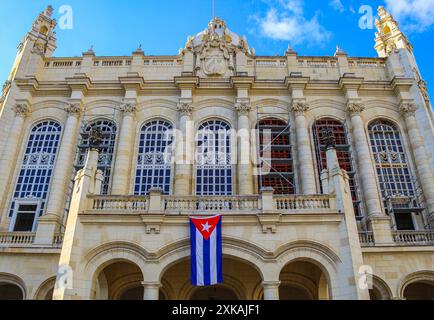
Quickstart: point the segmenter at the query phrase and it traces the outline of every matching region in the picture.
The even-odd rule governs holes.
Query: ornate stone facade
[[[26,36],[4,99],[0,122],[0,298],[13,293],[16,298],[33,299],[238,299],[409,299],[432,298],[434,238],[432,231],[434,206],[434,138],[432,112],[420,107],[426,99],[415,74],[405,74],[403,64],[412,65],[411,48],[391,16],[381,8],[377,40],[378,58],[355,58],[339,50],[331,57],[308,57],[300,55],[290,48],[281,56],[270,57],[258,56],[244,38],[230,31],[222,20],[215,18],[204,31],[189,39],[184,49],[176,56],[146,56],[140,49],[128,57],[100,57],[92,50],[79,57],[50,57],[56,46],[54,22],[49,9],[40,15]],[[189,216],[217,214],[223,214],[223,261],[224,283],[211,292],[189,285]],[[260,180],[254,173],[256,168],[268,160],[271,169],[292,177],[292,183],[271,172]],[[98,127],[103,134],[97,148],[93,148],[88,128]],[[280,183],[291,183],[289,194],[278,194],[270,187]],[[269,157],[261,132],[271,128]],[[52,176],[32,178],[49,164]],[[372,270],[371,281],[362,287],[364,270]],[[29,161],[49,154],[50,164]],[[32,191],[32,197],[16,195],[27,188]],[[395,189],[385,182],[387,178],[398,181]],[[203,128],[213,128],[212,134],[197,134]],[[328,129],[317,130],[316,122],[321,121]],[[209,160],[206,164],[198,163],[199,155]],[[209,176],[214,180],[205,185],[202,178]],[[357,171],[349,176],[341,167]],[[23,214],[33,215],[34,219],[21,219]],[[48,193],[37,195],[37,191],[45,188]],[[388,174],[390,168],[403,174]],[[258,153],[258,138],[263,147]],[[42,43],[44,50],[34,51]],[[103,166],[100,159],[110,159]]]

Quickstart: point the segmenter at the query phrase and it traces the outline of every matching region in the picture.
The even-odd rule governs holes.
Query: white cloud
[[[341,0],[330,0],[329,4],[333,9],[342,13],[345,12],[345,8]]]
[[[422,32],[434,25],[434,0],[385,0],[387,7],[395,18],[395,19],[399,21],[405,30],[412,32]]]
[[[282,40],[289,41],[293,45],[297,45],[302,43],[306,43],[309,45],[321,45],[328,41],[332,34],[319,23],[317,15],[309,19],[305,17],[303,6],[304,4],[304,0],[281,0],[279,1],[281,8],[271,7],[264,17],[256,17],[261,33],[265,36],[275,40]]]

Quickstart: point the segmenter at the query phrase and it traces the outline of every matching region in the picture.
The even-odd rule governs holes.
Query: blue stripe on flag
[[[216,256],[217,264],[217,279],[218,283],[223,283],[223,279],[222,262],[222,220],[221,218],[218,224],[217,228],[218,229],[214,231],[217,232],[217,258]]]
[[[210,254],[212,254],[210,251],[210,239],[207,240],[207,242],[204,238],[203,245],[203,258],[204,262],[203,266],[204,270],[204,285],[206,286],[210,286],[211,284],[210,267],[211,269],[210,262],[211,264]]]
[[[191,284],[195,286],[197,285],[197,275],[196,248],[196,228],[193,222],[190,221],[190,226],[191,246]]]

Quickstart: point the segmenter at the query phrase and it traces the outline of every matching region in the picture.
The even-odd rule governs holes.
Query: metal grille
[[[170,193],[171,164],[173,141],[173,128],[171,124],[165,121],[159,120],[147,123],[143,126],[140,137],[138,155],[135,183],[135,195],[148,195],[150,188],[161,188],[166,195]]]
[[[345,170],[346,170],[349,176],[349,182],[356,216],[361,217],[362,215],[360,202],[359,185],[356,174],[355,165],[353,159],[350,145],[346,128],[342,123],[334,119],[328,118],[323,118],[314,122],[313,131],[319,177],[323,169],[327,169],[326,146],[323,142],[323,129],[329,129],[333,133],[336,145],[335,146],[340,167]]]
[[[81,134],[81,140],[79,144],[75,164],[75,169],[79,170],[83,168],[86,161],[88,149],[90,147],[89,142],[89,135],[91,130],[94,129],[99,128],[103,134],[103,139],[101,143],[98,162],[98,169],[102,170],[104,177],[101,193],[104,195],[109,194],[112,165],[116,135],[116,126],[114,122],[107,120],[96,120],[85,126],[84,127]]]
[[[273,187],[275,194],[295,194],[296,190],[294,180],[293,161],[291,141],[290,128],[289,124],[281,120],[270,118],[259,122],[257,128],[259,132],[259,154],[260,158],[259,165],[260,167],[258,179],[259,189],[266,187]]]
[[[412,176],[408,164],[405,150],[400,133],[396,125],[386,120],[378,120],[373,122],[369,126],[369,133],[372,150],[375,160],[377,173],[383,198],[386,199],[392,197],[415,197],[415,189]]]
[[[197,134],[196,167],[196,191],[197,195],[232,195],[233,191],[233,183],[231,159],[231,146],[232,140],[230,126],[226,122],[219,120],[212,120],[206,122],[200,126]]]
[[[36,199],[41,200],[41,204],[39,208],[39,215],[42,215],[44,210],[56,157],[61,134],[61,125],[52,121],[45,121],[35,125],[31,130],[28,140],[23,161],[21,167],[14,194],[14,199],[11,205],[10,215],[12,216],[15,206],[15,201],[22,199]]]

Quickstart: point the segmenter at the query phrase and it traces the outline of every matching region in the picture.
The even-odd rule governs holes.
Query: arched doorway
[[[370,300],[390,300],[392,296],[391,292],[387,284],[383,280],[376,276],[373,276],[372,282],[372,287],[369,291]]]
[[[143,300],[144,293],[144,289],[142,285],[143,279],[143,275],[141,269],[134,263],[126,261],[118,261],[107,265],[101,270],[97,276],[96,291],[96,299],[101,300]]]
[[[259,299],[257,287],[262,284],[262,278],[260,274],[253,265],[246,261],[227,256],[223,256],[223,276],[224,282],[220,285],[209,287],[193,287],[190,283],[190,259],[185,259],[181,260],[174,264],[165,271],[162,278],[163,290],[166,293],[169,300],[254,300]]]
[[[21,288],[17,285],[10,283],[3,282],[2,284],[0,281],[0,300],[23,300],[24,298],[23,292]]]
[[[419,282],[414,282],[408,285],[404,290],[404,298],[407,300],[434,300],[434,281],[417,281]]]
[[[329,299],[329,290],[327,278],[322,269],[313,263],[306,261],[295,261],[285,266],[282,270],[280,276],[281,284],[279,288],[279,296],[280,300],[325,300]]]

